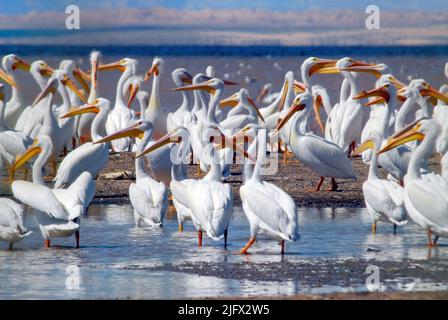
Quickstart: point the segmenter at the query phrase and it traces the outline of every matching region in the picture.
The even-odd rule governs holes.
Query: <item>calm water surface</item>
[[[410,259],[428,262],[428,250],[425,246],[425,235],[413,224],[408,224],[394,236],[391,225],[383,224],[379,226],[379,234],[371,236],[369,220],[365,209],[301,209],[299,217],[301,240],[286,246],[287,254],[281,258],[278,242],[262,239],[255,244],[249,257],[235,254],[248,241],[248,223],[241,209],[236,207],[229,232],[229,245],[226,251],[221,242],[216,242],[206,237],[202,248],[197,248],[197,235],[191,223],[187,223],[183,233],[177,233],[177,220],[171,213],[162,228],[134,227],[132,208],[128,205],[92,205],[87,216],[82,219],[81,230],[81,249],[74,249],[75,239],[54,239],[52,249],[44,249],[42,236],[31,214],[27,215],[26,223],[34,233],[16,246],[15,251],[9,252],[5,243],[0,243],[0,298],[48,298],[52,299],[95,298],[179,298],[266,295],[282,295],[342,291],[365,290],[362,286],[305,285],[292,281],[282,281],[281,274],[276,281],[252,281],[230,276],[202,276],[200,268],[206,263],[229,265],[241,264],[252,265],[271,263],[313,262],[323,258],[329,261],[342,261],[347,258],[363,261],[370,259],[381,261],[406,261]],[[444,263],[448,260],[448,247],[441,245],[431,259]],[[164,270],[163,265],[175,266],[187,264],[196,269],[193,273],[173,272],[171,267]],[[435,286],[430,283],[421,283],[423,289],[447,289],[438,279],[439,284]],[[77,267],[79,272],[79,288],[73,288],[72,277]],[[426,272],[439,272],[429,266]],[[317,264],[315,272],[320,271]]]

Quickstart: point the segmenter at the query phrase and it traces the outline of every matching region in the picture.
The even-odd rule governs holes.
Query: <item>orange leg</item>
[[[248,249],[255,243],[256,239],[255,237],[251,238],[250,238],[246,245],[240,250],[240,254],[248,254]]]
[[[320,191],[320,189],[324,181],[324,177],[320,177],[320,179],[318,183],[315,188],[316,189],[309,190],[312,192],[316,192]]]
[[[203,233],[201,229],[199,232],[198,230],[198,246],[201,247],[202,247],[202,245]]]
[[[196,176],[200,176],[201,174],[200,164],[198,163],[197,162],[197,167]]]
[[[377,226],[376,222],[375,224],[374,222],[372,225],[372,234],[376,234]]]
[[[429,229],[427,229],[428,245],[429,248],[435,247],[435,245],[432,240],[432,231]]]
[[[183,225],[181,222],[178,226],[178,230],[179,232],[183,232]]]
[[[45,240],[44,241],[44,247],[46,248],[50,248],[50,241],[51,240],[47,239]]]

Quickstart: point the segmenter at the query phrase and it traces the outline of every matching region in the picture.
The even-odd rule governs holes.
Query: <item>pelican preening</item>
[[[10,181],[18,169],[32,167],[32,181],[21,180],[12,182],[12,195],[20,202],[34,209],[32,214],[37,220],[47,248],[52,238],[75,236],[77,248],[80,243],[80,220],[94,197],[95,179],[106,166],[110,152],[135,152],[135,181],[129,185],[129,198],[133,208],[135,225],[163,226],[170,199],[177,212],[178,231],[183,231],[185,222],[190,218],[198,233],[198,244],[202,247],[204,231],[212,240],[223,239],[227,247],[234,195],[231,186],[236,153],[244,156],[243,181],[239,189],[243,210],[250,224],[249,241],[239,252],[245,255],[261,233],[280,241],[282,254],[286,242],[299,240],[298,203],[281,188],[263,179],[263,166],[269,151],[278,150],[267,137],[279,137],[285,165],[290,151],[302,165],[313,171],[320,179],[314,191],[319,191],[325,178],[331,178],[331,192],[339,189],[336,179],[357,179],[350,156],[362,154],[362,160],[369,165],[369,175],[362,188],[374,234],[379,221],[391,222],[395,228],[413,220],[427,232],[429,246],[435,246],[439,237],[448,237],[448,89],[443,84],[439,91],[423,79],[415,79],[406,84],[396,78],[391,68],[383,63],[372,64],[346,57],[340,59],[306,58],[298,68],[299,81],[293,70],[285,73],[283,83],[266,85],[256,97],[246,88],[234,88],[237,83],[217,78],[214,66],[208,66],[205,73],[190,74],[185,68],[177,67],[170,73],[174,87],[171,94],[182,95],[182,103],[177,106],[169,106],[162,100],[160,87],[167,68],[162,58],[155,56],[147,73],[139,74],[137,59],[125,58],[115,62],[103,64],[98,50],[90,54],[90,71],[86,72],[74,60],[63,60],[55,70],[41,59],[28,63],[14,54],[4,56],[0,70],[0,161],[8,166]],[[30,234],[24,224],[23,206],[10,199],[1,198],[0,203],[0,240],[8,242],[10,247]],[[105,90],[99,85],[100,72],[118,69],[121,73],[115,89],[115,99],[112,104],[102,94]],[[40,90],[34,101],[26,101],[16,75],[17,70],[32,75]],[[341,74],[338,100],[334,99],[323,85],[317,82],[316,74]],[[441,175],[429,171],[429,157],[435,152],[441,155]],[[361,88],[360,73],[374,74],[372,87]],[[187,165],[197,164],[197,177],[188,177]],[[47,163],[52,165],[53,177],[44,177],[48,172]],[[379,167],[389,174],[387,179],[380,178]],[[277,94],[269,94],[274,87],[280,90]],[[11,92],[9,100],[5,101],[5,92]],[[55,102],[60,96],[62,103]]]

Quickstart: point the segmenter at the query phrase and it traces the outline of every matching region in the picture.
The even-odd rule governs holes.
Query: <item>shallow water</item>
[[[397,235],[393,235],[391,224],[380,224],[377,236],[371,236],[368,216],[365,209],[315,209],[311,208],[301,209],[299,217],[301,241],[286,244],[286,253],[283,257],[279,254],[280,248],[277,242],[260,238],[253,247],[248,257],[235,254],[246,243],[249,229],[247,221],[242,210],[236,207],[229,232],[229,247],[224,250],[222,241],[215,242],[205,236],[203,248],[197,248],[197,236],[191,223],[186,223],[184,233],[177,233],[177,220],[174,214],[169,214],[162,228],[134,227],[132,208],[128,205],[92,205],[87,216],[81,220],[81,249],[74,249],[74,238],[52,240],[52,249],[44,249],[42,236],[30,213],[26,216],[26,224],[34,233],[16,246],[14,251],[8,252],[6,243],[0,243],[0,298],[43,298],[56,299],[101,298],[178,298],[263,295],[269,296],[288,295],[302,293],[321,293],[355,291],[365,291],[365,269],[370,264],[378,265],[384,272],[384,281],[393,285],[417,281],[419,290],[438,290],[447,288],[448,276],[445,271],[448,260],[448,248],[442,238],[441,246],[430,253],[425,246],[426,239],[423,232],[415,225],[411,223],[399,230]],[[411,271],[422,266],[423,272]],[[389,286],[387,290],[396,290],[396,286]],[[274,265],[276,272],[269,271]],[[75,284],[79,278],[79,289]]]

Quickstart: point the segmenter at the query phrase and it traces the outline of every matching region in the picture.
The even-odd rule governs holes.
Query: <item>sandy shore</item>
[[[279,160],[279,167],[276,175],[265,176],[265,180],[273,183],[282,188],[292,196],[298,205],[312,207],[364,207],[364,200],[362,190],[362,183],[367,179],[368,167],[359,157],[351,160],[357,177],[357,181],[343,180],[338,181],[339,185],[339,190],[332,192],[326,191],[330,186],[329,180],[324,181],[321,192],[308,192],[308,190],[313,189],[317,183],[319,179],[312,171],[299,162],[295,158],[289,157],[287,164],[283,164],[283,159]],[[112,154],[106,167],[100,174],[97,180],[97,188],[94,202],[111,203],[120,203],[129,201],[128,194],[129,185],[135,180],[133,153]],[[229,181],[233,188],[235,205],[240,205],[241,201],[239,197],[239,188],[242,183],[242,165],[234,165],[232,168],[232,175]],[[432,170],[439,171],[439,166],[440,160],[439,156],[434,156],[429,163]],[[190,165],[188,168],[189,177],[196,178],[196,166]],[[382,170],[380,170],[382,176],[386,178],[386,173]]]

